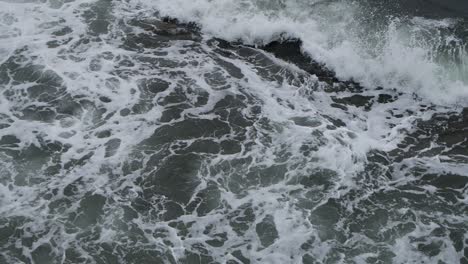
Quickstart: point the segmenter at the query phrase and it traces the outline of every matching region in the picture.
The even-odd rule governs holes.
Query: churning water
[[[287,0],[0,0],[0,263],[434,263],[468,263],[468,39],[468,4],[461,1],[409,0],[393,1]]]

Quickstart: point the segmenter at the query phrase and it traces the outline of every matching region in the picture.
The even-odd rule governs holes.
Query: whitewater
[[[0,0],[0,263],[376,263],[468,263],[468,7],[464,3],[417,0],[403,1],[283,0]]]

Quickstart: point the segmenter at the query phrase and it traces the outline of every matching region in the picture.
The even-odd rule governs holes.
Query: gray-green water
[[[316,1],[133,1],[90,0],[0,1],[0,263],[396,263],[468,263],[468,138],[466,29],[463,11],[432,4],[414,11],[415,0],[406,6],[376,2]],[[199,24],[186,24],[163,18],[167,15]],[[261,44],[293,36],[302,40]]]

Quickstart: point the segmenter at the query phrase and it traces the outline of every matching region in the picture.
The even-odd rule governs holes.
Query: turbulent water
[[[468,263],[468,4],[462,1],[410,0],[391,1],[291,0],[0,0],[0,263],[282,263]]]

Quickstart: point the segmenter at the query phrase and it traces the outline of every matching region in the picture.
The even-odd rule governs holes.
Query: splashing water
[[[0,263],[450,263],[467,262],[468,126],[468,74],[466,18],[459,14],[441,17],[409,12],[378,1],[331,1],[197,0],[191,1],[29,0],[0,2]]]

